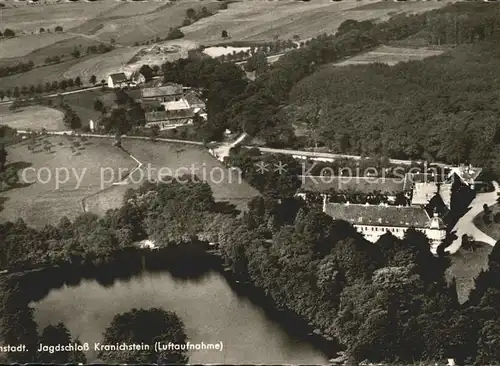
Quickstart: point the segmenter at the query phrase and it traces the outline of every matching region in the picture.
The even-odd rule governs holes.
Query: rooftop
[[[424,183],[419,182],[414,184],[412,200],[411,205],[426,205],[431,199],[433,197],[438,193],[438,185],[432,182]]]
[[[111,74],[108,76],[112,78],[113,83],[117,83],[126,81],[128,80],[126,74],[122,72],[120,73]]]
[[[174,101],[161,103],[165,108],[166,112],[168,110],[174,110],[189,109],[190,107],[186,100],[183,98],[182,98],[178,101]]]
[[[177,110],[161,111],[147,112],[145,115],[147,122],[160,122],[164,121],[166,122],[175,120],[180,119],[190,118],[194,117],[193,111],[189,109],[181,109]]]
[[[190,106],[200,107],[204,107],[206,105],[205,104],[198,96],[195,92],[191,91],[190,91],[186,93],[184,97]]]
[[[143,98],[149,98],[166,96],[179,95],[183,93],[183,89],[181,85],[177,84],[162,85],[164,86],[141,88],[141,94]]]
[[[450,171],[449,176],[455,174],[465,183],[469,183],[469,184],[473,183],[480,174],[482,170],[482,168],[472,167],[470,164],[469,166],[465,166],[451,167]]]
[[[403,192],[404,188],[404,180],[400,178],[364,177],[350,177],[328,176],[301,176],[302,186],[301,184],[301,189],[305,191],[316,192],[325,192],[332,189],[339,191],[350,191],[360,193],[371,193],[377,191],[384,193],[396,193]]]
[[[396,206],[374,205],[347,204],[333,203],[327,203],[325,207],[325,213],[337,220],[343,220],[356,225],[381,226],[406,227],[425,228],[429,221],[429,217],[423,208],[408,206],[400,207]]]

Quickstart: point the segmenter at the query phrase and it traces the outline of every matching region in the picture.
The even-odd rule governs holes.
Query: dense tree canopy
[[[186,364],[188,361],[187,350],[164,350],[157,353],[154,346],[155,342],[160,342],[165,345],[170,342],[177,345],[186,344],[187,338],[184,325],[182,321],[175,313],[156,308],[146,309],[133,309],[128,312],[116,315],[109,326],[105,330],[103,338],[103,344],[117,344],[138,345],[145,344],[150,346],[148,350],[110,351],[100,351],[98,357],[103,360],[110,363],[137,363],[146,364],[150,363],[167,364]]]

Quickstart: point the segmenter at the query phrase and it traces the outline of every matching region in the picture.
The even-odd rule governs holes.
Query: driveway
[[[474,225],[473,220],[477,215],[483,211],[483,205],[486,204],[490,206],[495,204],[498,197],[497,193],[500,192],[500,187],[496,180],[493,184],[495,188],[493,192],[483,193],[478,193],[471,203],[470,209],[456,224],[453,230],[457,237],[451,245],[445,249],[446,252],[455,253],[460,248],[462,235],[465,234],[471,235],[476,241],[484,242],[492,246],[496,245],[496,240],[487,235]]]

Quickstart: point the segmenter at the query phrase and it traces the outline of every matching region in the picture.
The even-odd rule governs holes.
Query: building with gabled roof
[[[162,129],[177,127],[185,125],[192,124],[195,113],[190,109],[176,109],[178,110],[157,111],[147,112],[145,113],[146,123],[146,127],[158,126]]]
[[[330,216],[336,220],[342,220],[350,223],[368,240],[375,243],[381,236],[388,232],[398,238],[402,239],[409,228],[413,227],[414,229],[423,233],[429,238],[431,245],[430,251],[436,254],[438,246],[442,243],[446,236],[446,227],[443,221],[435,213],[431,218],[423,207],[411,206],[392,206],[384,204],[379,205],[328,203],[327,195],[323,195],[323,212]]]
[[[125,73],[121,72],[120,73],[110,74],[108,77],[108,87],[111,88],[119,88],[128,86],[129,81]]]
[[[152,87],[146,87],[141,89],[141,97],[143,103],[162,103],[167,102],[176,101],[182,98],[184,92],[182,85],[171,83],[160,86]]]

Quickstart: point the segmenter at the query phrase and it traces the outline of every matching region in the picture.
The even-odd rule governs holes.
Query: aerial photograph
[[[0,0],[0,364],[137,364],[471,366],[500,365],[500,141],[500,1],[481,0]]]

